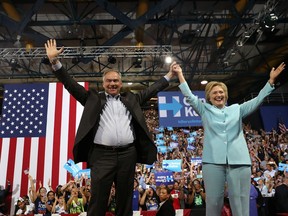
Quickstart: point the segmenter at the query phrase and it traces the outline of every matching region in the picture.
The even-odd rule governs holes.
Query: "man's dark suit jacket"
[[[54,72],[59,81],[62,82],[71,95],[84,106],[84,109],[76,135],[73,151],[74,159],[75,163],[82,162],[88,162],[89,166],[89,153],[93,144],[96,132],[99,125],[100,117],[106,102],[106,98],[105,93],[94,90],[87,91],[84,87],[80,85],[73,79],[69,75],[65,69],[62,66],[60,69]],[[147,164],[151,164],[156,161],[157,149],[152,139],[152,136],[147,127],[141,106],[152,97],[156,95],[160,91],[164,90],[170,83],[163,77],[152,85],[136,94],[129,92],[121,93],[120,99],[130,112],[132,116],[132,121],[135,133],[135,144],[137,151],[137,162]]]
[[[175,214],[175,209],[174,209],[172,201],[170,199],[166,201],[163,204],[158,210],[156,214],[156,216],[175,216],[176,212]]]

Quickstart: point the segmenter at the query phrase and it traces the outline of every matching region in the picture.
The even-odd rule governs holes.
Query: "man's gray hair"
[[[107,73],[112,72],[116,72],[119,76],[121,80],[122,78],[122,76],[120,72],[116,70],[112,69],[104,71],[103,75],[102,76],[104,82],[104,77],[105,77]]]

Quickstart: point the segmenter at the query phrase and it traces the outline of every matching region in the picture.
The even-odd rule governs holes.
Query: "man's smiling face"
[[[105,90],[105,92],[109,94],[110,95],[114,96],[119,94],[122,87],[122,83],[120,75],[117,72],[111,71],[107,73],[106,73],[103,79],[103,86]]]

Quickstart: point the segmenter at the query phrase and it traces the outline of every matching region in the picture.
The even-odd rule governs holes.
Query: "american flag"
[[[14,214],[14,202],[19,197],[28,194],[29,183],[27,173],[28,173],[36,180],[36,187],[39,187],[40,181],[49,191],[48,184],[49,179],[53,188],[60,184],[63,185],[71,178],[63,167],[69,158],[73,159],[72,151],[76,130],[82,114],[83,108],[64,88],[61,83],[38,83],[36,84],[9,84],[4,86],[4,93],[2,111],[0,122],[0,168],[1,172],[0,185],[5,186],[8,179],[12,186],[12,192],[10,213]],[[79,83],[87,89],[88,83]],[[80,168],[86,165],[79,164]]]
[[[284,123],[279,123],[279,129],[282,134],[285,134],[287,131],[287,129]]]

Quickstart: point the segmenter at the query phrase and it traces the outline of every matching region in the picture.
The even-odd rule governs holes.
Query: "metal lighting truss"
[[[263,32],[262,31],[260,28],[260,24],[267,14],[271,13],[271,11],[273,11],[279,2],[275,0],[268,0],[264,5],[263,9],[259,12],[257,16],[253,21],[252,25],[247,26],[239,37],[238,39],[232,48],[227,51],[225,57],[223,58],[225,62],[226,61],[230,60],[235,54],[235,51],[239,51],[254,33],[254,32],[259,31],[259,34],[257,39],[254,45],[256,45],[258,42]]]
[[[72,58],[82,56],[89,58],[98,57],[112,56],[117,57],[134,57],[157,56],[164,56],[172,54],[172,45],[163,45],[161,46],[143,46],[139,47],[135,46],[96,46],[74,47],[65,47],[62,53],[59,57],[62,58]],[[0,58],[5,59],[37,59],[41,58],[46,57],[46,52],[45,48],[33,48],[29,49],[23,48],[0,48]]]

